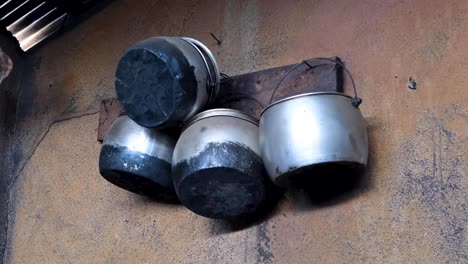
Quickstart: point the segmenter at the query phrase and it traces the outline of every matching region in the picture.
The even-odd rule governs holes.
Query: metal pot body
[[[339,93],[308,93],[286,98],[267,107],[262,114],[259,127],[259,139],[262,157],[267,171],[270,177],[276,184],[283,186],[287,183],[289,175],[293,175],[303,168],[317,165],[334,163],[339,164],[353,164],[366,166],[368,157],[368,140],[366,124],[360,110],[352,105],[352,98]]]
[[[215,97],[219,90],[220,73],[215,59],[210,50],[199,41],[190,38],[172,37],[155,37],[143,41],[128,49],[119,62],[115,76],[117,96],[124,110],[134,121],[143,126],[161,128],[177,127],[197,113]]]
[[[100,174],[107,180],[117,186],[136,193],[157,197],[163,197],[168,198],[174,195],[174,191],[171,172],[171,162],[173,151],[175,144],[175,140],[162,132],[151,128],[147,128],[139,125],[125,115],[117,118],[112,125],[107,134],[102,145],[99,161],[99,166]]]
[[[258,124],[254,119],[237,111],[229,109],[215,109],[203,112],[189,120],[176,145],[172,161],[174,185],[180,201],[193,212],[211,218],[235,218],[253,212],[265,200],[266,190],[268,179],[261,159],[258,141]]]

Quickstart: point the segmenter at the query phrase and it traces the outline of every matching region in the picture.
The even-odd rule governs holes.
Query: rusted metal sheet
[[[311,61],[309,64],[314,68],[311,68],[305,64],[299,66],[284,79],[272,97],[273,92],[283,77],[295,64],[273,68],[231,77],[226,79],[222,83],[220,93],[211,107],[215,108],[220,107],[230,108],[242,111],[258,119],[264,107],[270,103],[284,98],[290,96],[302,93],[321,91],[342,91],[341,71],[341,67],[337,64],[331,62],[315,61]],[[340,59],[338,57],[334,57],[335,61]]]
[[[281,80],[295,64],[278,67],[235,76],[224,78],[221,83],[221,87],[220,92],[217,98],[209,108],[230,108],[239,110],[258,119],[264,107],[270,103],[284,98],[290,96],[302,93],[321,91],[332,91],[330,92],[342,91],[342,83],[341,78],[342,74],[341,67],[337,64],[332,62],[313,60],[308,65],[302,64],[288,74],[284,80],[278,85]],[[98,133],[98,141],[102,142],[111,124],[119,115],[122,109],[117,99],[106,99],[101,104]],[[341,61],[337,56],[331,59]]]

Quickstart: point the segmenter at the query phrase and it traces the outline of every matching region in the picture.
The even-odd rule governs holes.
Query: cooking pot
[[[116,93],[123,108],[131,119],[143,126],[161,128],[177,127],[197,113],[215,98],[219,90],[220,73],[216,60],[208,48],[200,42],[192,38],[170,37],[155,37],[143,41],[129,48],[119,62],[115,76]]]
[[[265,199],[268,180],[261,158],[258,142],[258,125],[256,120],[238,111],[230,109],[213,109],[201,113],[195,116],[186,123],[183,131],[175,147],[172,161],[174,185],[180,201],[190,210],[205,217],[216,218],[233,218],[251,213],[257,209]]]
[[[151,128],[147,128],[139,125],[132,120],[127,115],[122,115],[115,120],[104,139],[100,153],[99,164],[99,170],[101,175],[107,180],[113,184],[129,191],[150,196],[162,198],[168,198],[175,197],[171,173],[171,163],[172,155],[175,144],[175,140],[162,132]]]
[[[315,167],[326,165],[332,166],[363,167],[367,166],[368,152],[368,140],[366,123],[358,107],[362,101],[357,95],[354,82],[351,77],[355,93],[355,97],[333,92],[317,92],[301,94],[286,98],[271,104],[262,112],[259,127],[259,138],[261,153],[266,169],[270,177],[277,185],[286,186],[291,177],[299,175],[314,177],[306,172]],[[342,68],[348,73],[348,69]]]

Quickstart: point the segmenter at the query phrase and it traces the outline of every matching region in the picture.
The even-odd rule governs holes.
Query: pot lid
[[[258,126],[258,121],[254,118],[237,110],[225,108],[216,108],[218,109],[213,109],[204,111],[198,114],[191,118],[184,124],[183,129],[184,130],[191,125],[200,120],[208,118],[220,116],[237,118],[240,119],[247,121],[257,126]]]

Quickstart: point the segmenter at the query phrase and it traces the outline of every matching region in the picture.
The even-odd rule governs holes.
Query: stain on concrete
[[[449,107],[441,115],[428,110],[418,122],[415,136],[404,141],[401,147],[402,162],[401,166],[402,170],[398,176],[397,191],[392,195],[391,206],[393,213],[393,221],[402,224],[414,220],[419,224],[410,231],[416,241],[431,238],[430,246],[434,253],[436,258],[443,262],[460,263],[468,261],[468,253],[466,249],[466,223],[468,223],[468,211],[466,205],[468,198],[467,190],[468,182],[466,175],[468,168],[468,150],[467,146],[468,138],[466,127],[468,127],[468,118],[454,116],[454,108]],[[465,125],[465,129],[457,131],[447,125],[447,119],[460,118]],[[411,211],[422,211],[417,219],[413,219]]]
[[[282,8],[269,8],[264,6],[272,4],[259,1],[226,1],[224,7],[224,21],[223,25],[224,29],[223,42],[219,55],[221,62],[221,66],[225,65],[229,67],[228,75],[234,75],[275,66],[280,66],[277,60],[278,56],[287,47],[289,34],[288,16],[284,16]],[[270,27],[273,23],[276,27]],[[268,29],[264,29],[265,25]]]
[[[271,251],[270,245],[271,241],[267,227],[268,222],[264,222],[260,224],[259,224],[257,228],[257,236],[258,242],[257,246],[258,250],[258,256],[257,263],[262,263],[269,264],[274,263],[274,257]]]
[[[431,59],[437,62],[440,62],[444,57],[447,53],[449,38],[444,32],[435,32],[425,44],[417,51],[417,55],[423,57],[427,59]]]
[[[18,97],[19,98],[17,110],[17,119],[19,123],[30,117],[33,115],[34,105],[37,94],[36,75],[40,68],[41,62],[41,58],[29,57],[25,59],[24,65],[25,69],[31,69],[24,72],[23,74]],[[23,131],[18,131],[15,133],[20,133]]]

